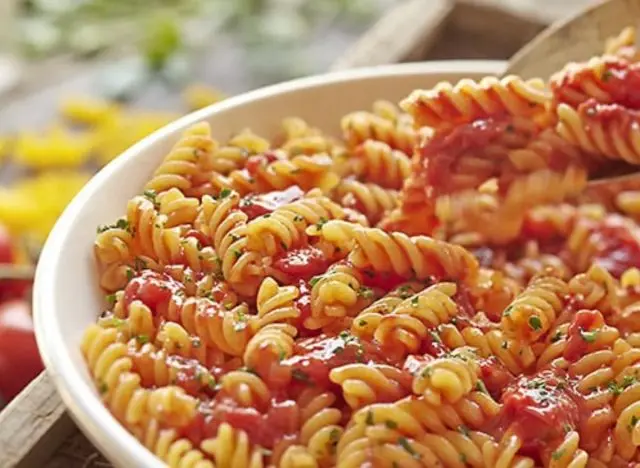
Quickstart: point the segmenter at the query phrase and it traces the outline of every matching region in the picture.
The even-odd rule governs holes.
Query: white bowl
[[[120,425],[103,405],[87,370],[79,348],[81,337],[86,327],[95,321],[102,308],[103,295],[99,289],[93,255],[93,243],[98,225],[108,223],[124,214],[127,200],[140,192],[142,187],[182,130],[197,121],[206,120],[211,124],[214,138],[224,140],[247,126],[261,135],[272,136],[278,131],[281,119],[288,116],[299,116],[328,132],[337,134],[340,117],[351,111],[369,109],[373,101],[380,98],[398,101],[415,88],[428,88],[443,80],[454,81],[465,77],[474,78],[500,73],[504,67],[504,62],[488,61],[444,61],[427,63],[394,65],[346,71],[297,80],[265,88],[226,100],[173,122],[135,145],[97,174],[75,198],[58,221],[44,248],[37,271],[34,294],[35,325],[38,344],[48,372],[75,421],[91,440],[113,464],[119,467],[160,467],[165,466]]]

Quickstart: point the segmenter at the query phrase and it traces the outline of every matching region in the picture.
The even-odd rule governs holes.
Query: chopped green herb
[[[105,297],[105,298],[109,306],[112,307],[115,305],[116,301],[116,295],[114,294],[110,294],[106,296]]]
[[[631,418],[630,423],[627,428],[629,432],[631,432],[638,422],[639,420],[637,416],[633,415]]]
[[[513,309],[513,305],[509,305],[503,312],[503,316],[506,317],[510,317],[510,315]]]
[[[603,74],[602,73],[602,78],[603,82],[607,82],[611,77],[612,79],[613,73],[610,71],[612,70],[605,70]]]
[[[386,420],[384,425],[390,429],[397,429],[398,427],[398,423],[392,420]]]
[[[225,188],[220,192],[219,197],[221,199],[223,199],[227,197],[232,193],[231,189]]]
[[[503,349],[507,349],[508,347],[508,343],[507,341],[503,341],[501,344],[501,348]]]
[[[300,215],[295,215],[293,219],[295,223],[296,222],[300,222],[304,221],[304,217]]]
[[[374,423],[374,419],[373,414],[371,410],[370,409],[367,413],[365,421],[366,425],[373,425]]]
[[[333,454],[335,453],[336,449],[340,436],[340,430],[336,428],[334,428],[330,431],[329,436],[329,441],[328,439],[329,448],[329,452]]]
[[[458,425],[458,432],[459,432],[465,436],[468,437],[470,436],[470,431],[468,427],[464,425],[460,425],[459,427]]]
[[[488,391],[484,383],[484,382],[479,380],[476,384],[476,390],[483,393],[488,393]]]
[[[358,295],[361,297],[368,300],[373,298],[374,294],[373,289],[364,286],[359,288]]]
[[[192,346],[195,348],[199,348],[202,344],[202,343],[199,337],[194,337],[192,340]]]
[[[214,377],[212,376],[210,376],[208,380],[207,385],[208,385],[210,389],[215,390],[216,385],[216,381]]]
[[[134,277],[134,270],[130,268],[127,268],[126,275],[128,281],[131,281]]]
[[[597,335],[597,331],[586,331],[580,330],[580,335],[583,340],[588,343],[593,343],[596,341]]]
[[[232,249],[231,251],[234,255],[237,261],[242,255],[242,252],[238,251],[239,250]]]
[[[459,456],[460,461],[465,464],[467,463],[467,457],[464,453],[460,453]]]
[[[362,326],[363,327],[367,325],[369,323],[366,320],[362,319],[361,318],[358,322],[358,326]]]
[[[539,317],[534,315],[529,318],[529,326],[535,331],[541,330],[542,328],[542,323]]]
[[[562,332],[559,330],[557,330],[551,338],[551,342],[554,343],[562,339]]]
[[[310,279],[309,284],[312,288],[313,287],[323,278],[320,274],[319,276],[315,276]]]
[[[288,250],[289,247],[287,245],[284,241],[281,241],[280,244],[281,246],[285,251]]]
[[[145,344],[149,342],[150,341],[149,336],[145,335],[137,335],[136,337],[136,341],[140,344]]]
[[[407,452],[415,458],[418,459],[420,458],[420,454],[417,452],[415,450],[410,444],[408,440],[404,437],[399,437],[398,440],[398,444]]]
[[[411,303],[413,307],[418,307],[419,302],[419,298],[418,296],[414,296],[411,300]]]
[[[108,391],[108,387],[106,383],[103,381],[101,381],[98,386],[98,389],[101,394],[103,394],[107,392]]]

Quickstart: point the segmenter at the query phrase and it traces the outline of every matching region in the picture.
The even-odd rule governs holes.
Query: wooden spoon
[[[585,61],[593,56],[602,54],[606,40],[619,34],[624,28],[640,20],[640,0],[609,0],[604,2],[600,1],[588,7],[574,16],[556,23],[547,28],[521,49],[510,59],[505,74],[514,74],[527,78],[533,78],[538,77],[547,78],[570,62],[574,61]]]
[[[597,2],[573,16],[555,23],[543,31],[535,38],[521,49],[510,59],[504,75],[514,74],[527,78],[541,77],[548,78],[570,62],[580,62],[603,53],[607,39],[617,36],[625,28],[640,20],[640,0],[610,0]],[[614,207],[616,195],[622,191],[631,190],[640,190],[640,173],[632,173],[627,175],[601,178],[589,181],[581,200],[587,202],[598,202],[610,207]]]

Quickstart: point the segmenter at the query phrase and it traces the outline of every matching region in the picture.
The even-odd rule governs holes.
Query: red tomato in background
[[[31,285],[31,281],[19,280],[0,280],[0,303],[6,300],[13,299],[21,299],[25,298]],[[0,264],[11,264],[16,262],[15,246],[7,230],[0,224]]]
[[[36,344],[29,304],[22,300],[12,300],[0,304],[0,395],[6,403],[14,397],[34,378],[44,369]]]
[[[0,264],[5,263],[12,263],[15,261],[15,257],[13,249],[13,243],[10,236],[8,232],[4,226],[0,225]]]

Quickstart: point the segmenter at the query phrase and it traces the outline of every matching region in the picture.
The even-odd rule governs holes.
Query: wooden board
[[[563,3],[552,0],[509,0],[510,7],[504,8],[499,0],[480,0],[451,2],[447,0],[406,0],[381,20],[351,48],[333,64],[332,69],[339,69],[412,60],[476,58],[506,59],[547,25],[552,18],[549,14],[541,15],[541,3]],[[38,378],[0,414],[0,467],[35,468],[107,468],[111,466],[76,428],[64,408],[45,372]],[[569,0],[565,3],[575,9],[584,0]]]

